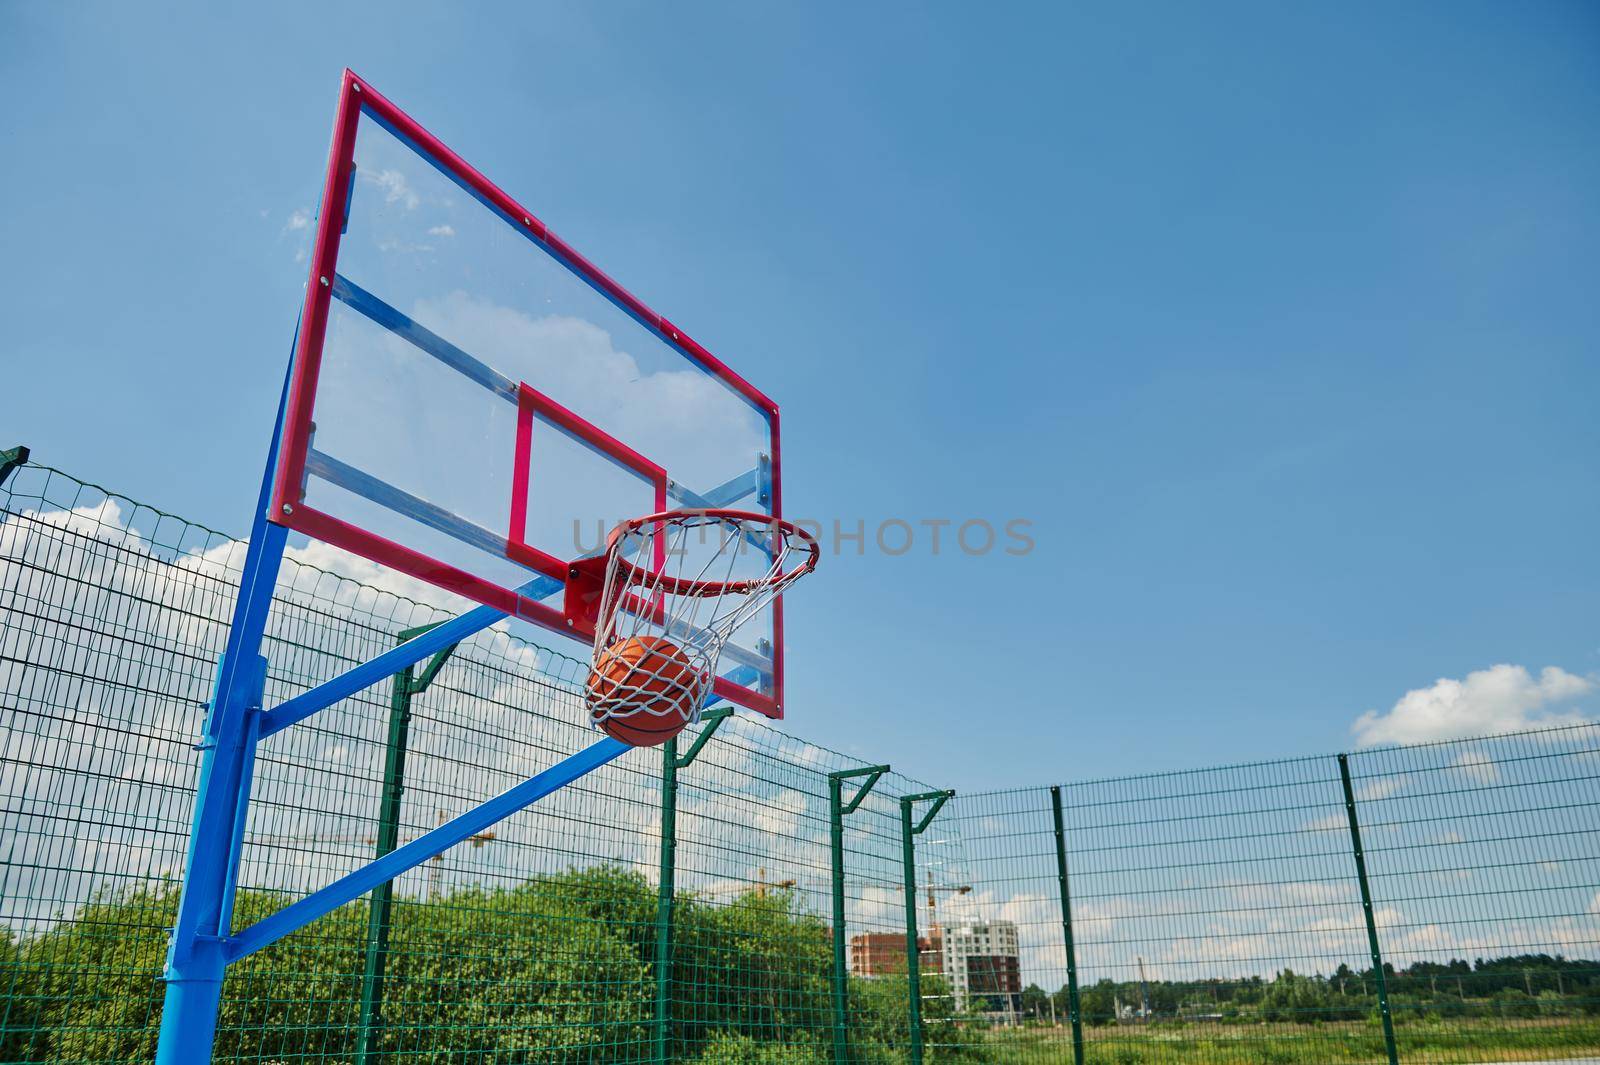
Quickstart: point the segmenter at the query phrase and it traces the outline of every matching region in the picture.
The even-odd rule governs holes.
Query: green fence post
[[[1084,1065],[1084,1047],[1078,981],[1073,934],[1061,788],[1053,785],[1051,792],[1059,894],[1068,979],[1069,1013],[1073,1042],[1073,1054],[1075,1065]]]
[[[1342,753],[1337,756],[1357,874],[1360,888],[1384,1036],[1390,1065],[1398,1065],[1397,1050],[1383,965],[1358,818],[1347,755]]]
[[[10,449],[0,451],[0,487],[4,484],[14,469],[28,461],[30,456],[29,448],[20,445]]]
[[[427,690],[457,645],[453,645],[435,654],[418,678],[409,666],[394,676],[375,853],[378,858],[393,851],[399,843],[398,837],[412,698]],[[360,1007],[360,1035],[356,1058],[357,1065],[368,1065],[377,1059],[383,1026],[384,983],[393,904],[393,883],[389,880],[372,890]],[[400,632],[398,642],[404,643],[436,626],[427,625]]]
[[[847,1016],[848,973],[846,955],[843,831],[843,818],[857,809],[882,776],[890,770],[888,764],[829,773],[833,964],[832,978],[833,1018],[833,1059],[836,1065],[845,1065],[848,1061]],[[847,779],[867,777],[847,803],[843,799],[843,786]]]
[[[920,983],[920,965],[916,908],[915,837],[925,831],[944,804],[955,793],[949,790],[908,795],[901,798],[903,873],[906,914],[908,1001],[911,1043],[911,1065],[922,1065],[924,1051]],[[912,811],[915,804],[930,801],[934,803],[920,821],[913,824]]]
[[[671,958],[672,919],[675,887],[676,801],[678,771],[691,765],[723,721],[732,715],[732,709],[724,708],[703,713],[700,719],[704,726],[684,756],[679,757],[677,738],[669,739],[663,746],[663,764],[661,794],[661,830],[655,960],[654,1061],[660,1065],[669,1062]]]

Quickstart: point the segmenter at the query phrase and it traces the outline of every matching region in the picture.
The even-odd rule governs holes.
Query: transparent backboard
[[[576,639],[588,639],[561,612],[571,562],[598,553],[608,530],[622,520],[671,509],[715,506],[779,516],[778,417],[773,403],[547,230],[540,221],[347,71],[323,197],[270,519]],[[740,629],[724,652],[718,694],[772,716],[781,716],[781,603]]]

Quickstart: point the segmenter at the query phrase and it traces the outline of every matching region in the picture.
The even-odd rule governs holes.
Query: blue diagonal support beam
[[[426,501],[322,452],[311,448],[307,457],[308,472],[339,487],[495,557],[506,557],[508,549],[507,537],[488,530],[437,505]],[[523,593],[541,600],[561,589],[561,583],[553,578],[543,577],[531,583]]]
[[[760,486],[760,470],[753,469],[701,494],[687,488],[676,481],[668,481],[668,494],[680,502],[696,508],[720,508],[727,507],[750,495],[756,494]]]
[[[760,470],[752,470],[712,490],[704,495],[699,494],[674,481],[668,483],[669,495],[692,508],[707,509],[725,508],[747,495],[759,490],[761,483]],[[744,540],[760,551],[768,552],[769,547],[760,530],[748,530],[743,533]]]
[[[430,859],[626,753],[631,746],[607,737],[489,800],[227,938],[223,945],[223,954],[230,963],[246,957]]]
[[[431,331],[342,275],[335,274],[332,290],[334,296],[378,325],[393,333],[462,375],[513,404],[517,403],[518,383]]]
[[[435,627],[263,713],[260,725],[260,736],[264,739],[418,662],[495,624],[508,615],[491,607],[480,606]]]

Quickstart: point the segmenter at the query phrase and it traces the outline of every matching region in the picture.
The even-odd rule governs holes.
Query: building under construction
[[[943,972],[947,975],[959,1010],[1016,1018],[1020,1010],[1022,990],[1017,930],[1012,921],[997,921],[951,925],[944,928],[942,936]]]
[[[851,971],[858,975],[868,977],[906,973],[906,936],[898,933],[864,933],[851,937],[849,945],[849,963]],[[943,973],[942,939],[937,935],[918,939],[919,971],[925,973]]]

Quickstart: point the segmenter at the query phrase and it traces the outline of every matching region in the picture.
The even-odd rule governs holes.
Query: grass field
[[[1387,1060],[1381,1029],[1372,1024],[1309,1024],[1107,1026],[1085,1029],[1085,1061],[1095,1065],[1290,1065],[1294,1063],[1381,1063]],[[1483,1063],[1542,1062],[1600,1058],[1600,1021],[1571,1019],[1512,1021],[1486,1020],[1400,1022],[1395,1031],[1400,1061],[1442,1065],[1479,1065]],[[1067,1028],[1029,1027],[993,1030],[959,1046],[938,1047],[933,1056],[1006,1065],[1072,1061],[1071,1035]]]

